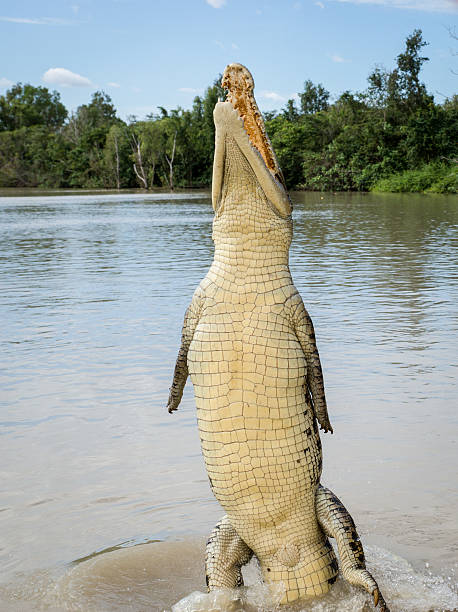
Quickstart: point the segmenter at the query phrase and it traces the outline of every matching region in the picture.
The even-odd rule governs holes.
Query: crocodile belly
[[[230,517],[234,525],[239,524],[239,530],[250,533],[285,523],[295,514],[314,516],[315,490],[321,474],[321,447],[312,409],[306,400],[305,391],[306,364],[303,353],[294,333],[276,310],[264,308],[245,313],[234,311],[212,313],[211,309],[199,322],[188,355],[188,366],[195,393],[199,430],[204,458],[213,492]]]

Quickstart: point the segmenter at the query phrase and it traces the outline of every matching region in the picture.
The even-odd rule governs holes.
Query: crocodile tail
[[[354,521],[339,499],[330,490],[319,485],[316,495],[316,511],[318,521],[322,529],[327,536],[335,538],[337,545],[343,577],[352,585],[361,587],[373,596],[375,606],[380,605],[380,612],[390,612],[380,592],[377,582],[366,569],[363,548],[355,527]]]

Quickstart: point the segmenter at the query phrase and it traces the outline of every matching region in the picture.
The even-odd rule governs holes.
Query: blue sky
[[[257,100],[262,110],[280,109],[287,99],[302,90],[305,79],[321,83],[336,97],[345,90],[365,89],[367,76],[376,64],[392,68],[396,57],[403,49],[405,38],[416,28],[422,28],[425,39],[431,44],[424,51],[430,60],[423,72],[423,80],[438,102],[458,91],[458,70],[458,43],[450,37],[448,29],[458,26],[458,0],[171,0],[17,0],[0,3],[0,94],[17,81],[47,86],[60,92],[62,100],[69,110],[89,101],[93,92],[100,88],[110,94],[121,118],[133,113],[141,118],[159,106],[189,108],[195,95],[202,94],[229,62],[239,61],[250,69],[255,79]]]

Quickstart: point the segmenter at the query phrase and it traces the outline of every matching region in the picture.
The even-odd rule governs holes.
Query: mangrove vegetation
[[[377,65],[369,75],[367,89],[361,92],[346,91],[333,100],[324,85],[306,80],[302,91],[281,110],[264,114],[267,129],[289,188],[321,190],[427,191],[456,194],[458,186],[458,96],[437,102],[421,80],[421,68],[428,59],[422,52],[426,44],[419,29],[406,38],[404,51],[397,56],[394,67],[388,70]],[[195,97],[192,108],[168,110],[162,107],[142,120],[132,116],[126,122],[119,118],[110,96],[102,91],[95,92],[89,102],[70,114],[60,100],[60,94],[44,87],[18,83],[0,97],[0,187],[85,188],[94,189],[203,187],[210,185],[214,142],[213,108],[218,99],[225,96],[218,77],[203,95]]]

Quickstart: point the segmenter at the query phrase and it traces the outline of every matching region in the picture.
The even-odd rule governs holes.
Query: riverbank
[[[395,193],[431,193],[454,194],[458,193],[458,164],[450,165],[438,162],[423,165],[417,169],[407,170],[391,175],[376,182],[370,191],[384,193],[390,192]]]
[[[359,194],[363,195],[373,193],[400,193],[407,194],[453,195],[458,194],[458,166],[448,166],[431,164],[415,171],[406,171],[392,175],[379,181],[369,190],[356,191],[352,190],[344,191],[326,191],[302,188],[291,189],[290,194],[299,193],[304,194],[308,192],[314,195],[314,200],[319,193],[321,197],[349,194],[348,196]],[[167,188],[154,187],[153,189],[128,188],[124,189],[68,188],[22,187],[16,187],[0,188],[0,197],[21,197],[99,195],[145,195],[152,194],[176,196],[184,193],[201,194],[205,196],[209,194],[211,186],[191,188],[178,187],[172,192]]]

